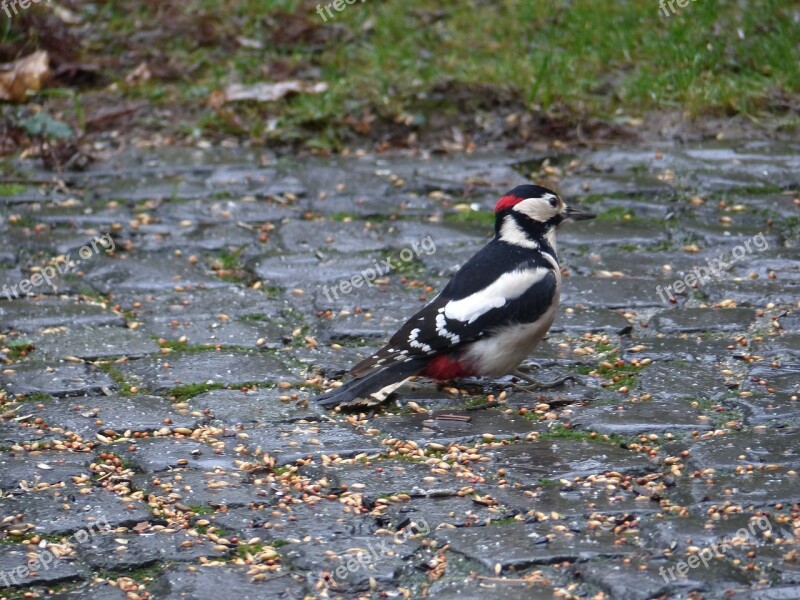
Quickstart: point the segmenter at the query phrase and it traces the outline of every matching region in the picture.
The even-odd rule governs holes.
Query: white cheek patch
[[[443,314],[437,315],[437,330],[440,316],[443,322],[445,317],[467,323],[471,323],[492,309],[502,307],[508,302],[521,296],[532,286],[539,282],[551,271],[540,267],[540,268],[517,271],[503,274],[500,278],[484,289],[465,298],[448,302],[443,309]]]
[[[549,194],[541,198],[533,198],[524,200],[513,207],[513,210],[517,211],[537,221],[542,222],[547,221],[558,214],[560,206],[552,207],[549,203],[550,199],[556,197]]]

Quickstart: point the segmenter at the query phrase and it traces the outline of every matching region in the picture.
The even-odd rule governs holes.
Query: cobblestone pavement
[[[760,143],[597,151],[573,156],[364,157],[283,161],[241,149],[158,150],[122,155],[56,185],[0,186],[0,322],[2,357],[0,596],[94,599],[186,598],[427,597],[440,599],[587,598],[800,598],[800,432],[800,216],[798,148]],[[418,381],[374,414],[329,413],[308,404],[308,398],[378,345],[485,242],[498,194],[528,179],[557,181],[566,197],[600,213],[600,219],[562,232],[559,251],[566,273],[563,307],[550,336],[532,357],[543,380],[571,373],[576,381],[542,394],[520,391],[509,380],[460,382],[458,390]],[[47,178],[20,165],[15,177]],[[52,259],[66,254],[76,263],[72,268]]]

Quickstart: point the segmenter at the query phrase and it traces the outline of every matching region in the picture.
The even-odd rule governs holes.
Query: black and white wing
[[[540,318],[552,305],[558,294],[559,278],[552,263],[539,253],[519,251],[517,259],[500,277],[496,277],[498,264],[509,263],[508,245],[490,243],[459,270],[440,294],[407,321],[392,337],[386,346],[354,367],[350,373],[358,377],[389,364],[417,359],[455,350],[478,340],[495,329],[508,325],[530,323]]]

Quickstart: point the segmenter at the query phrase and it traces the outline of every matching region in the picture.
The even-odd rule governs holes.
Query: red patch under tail
[[[424,369],[419,374],[423,376],[439,380],[449,380],[461,377],[467,377],[475,374],[472,370],[457,359],[449,355],[440,355],[431,359]]]

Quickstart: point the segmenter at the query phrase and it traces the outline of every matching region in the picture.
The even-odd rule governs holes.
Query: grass
[[[540,435],[537,439],[542,440],[564,439],[602,443],[608,443],[618,445],[625,443],[626,439],[617,434],[598,434],[590,431],[573,429],[562,424],[558,423],[547,432]]]
[[[119,388],[121,396],[129,397],[138,394],[148,394],[147,390],[139,387],[136,393],[131,391],[133,387],[137,387],[127,381],[124,374],[115,367],[109,362],[99,362],[98,364],[99,368],[109,376]]]
[[[228,389],[232,390],[244,388],[261,388],[272,387],[274,384],[270,382],[260,381],[251,381],[249,382],[244,382],[233,385],[227,385],[220,383],[200,383],[188,384],[174,387],[164,392],[164,396],[175,402],[183,402],[201,394],[209,391],[221,389]]]
[[[226,386],[220,383],[199,383],[195,384],[189,384],[175,387],[165,392],[166,397],[176,402],[183,402],[201,394],[213,390],[222,389]]]
[[[637,383],[635,379],[642,367],[637,367],[627,363],[619,365],[616,364],[616,355],[609,357],[605,362],[611,367],[602,365],[597,366],[581,365],[575,368],[578,374],[599,376],[606,380],[610,389],[618,390],[623,387],[631,388]],[[597,346],[605,346],[602,343]]]
[[[191,353],[200,353],[212,351],[216,349],[216,346],[212,344],[205,344],[191,345],[188,341],[174,340],[163,340],[160,344],[161,348],[169,349],[174,352]]]
[[[778,220],[775,225],[776,229],[780,232],[785,239],[796,239],[800,238],[800,217],[793,216],[787,218]]]
[[[208,506],[195,504],[189,504],[188,506],[195,515],[200,516],[215,514],[216,510]]]
[[[37,403],[50,401],[54,398],[46,393],[40,392],[32,392],[34,393],[27,394],[21,399],[18,401],[23,402],[28,402]]]
[[[490,406],[485,396],[472,396],[464,399],[462,406],[467,409],[474,409],[486,407]]]
[[[234,556],[240,559],[246,559],[248,555],[256,555],[262,552],[265,548],[264,544],[260,543],[253,543],[251,544],[242,544],[238,546],[235,551]]]
[[[238,317],[239,321],[254,322],[262,322],[271,320],[269,316],[264,313],[248,313],[250,314],[245,314]]]
[[[487,526],[504,526],[508,525],[519,524],[523,521],[512,516],[510,517],[506,517],[489,521]]]
[[[485,210],[479,211],[468,210],[470,211],[451,212],[444,214],[444,223],[463,225],[471,228],[483,230],[487,234],[494,231],[495,217],[494,212]]]
[[[29,215],[14,215],[14,217],[8,219],[8,224],[11,226],[21,228],[33,228],[37,223],[35,219]]]
[[[603,210],[598,213],[596,217],[598,221],[602,221],[619,222],[625,220],[632,220],[635,214],[628,207],[620,206],[615,206]]]
[[[26,190],[25,186],[20,184],[8,183],[0,183],[0,197],[4,197],[15,196],[21,194]]]
[[[156,107],[182,111],[178,118],[161,117],[153,110],[139,111],[136,124],[151,129],[175,129],[183,135],[231,134],[263,142],[276,140],[332,151],[363,135],[374,136],[385,127],[409,131],[435,127],[444,131],[483,112],[534,112],[569,124],[588,116],[618,121],[653,110],[665,109],[690,114],[774,116],[796,126],[791,110],[800,91],[800,22],[794,18],[795,6],[780,0],[755,0],[739,3],[694,2],[667,18],[651,0],[608,3],[600,0],[502,1],[481,7],[465,1],[410,0],[403,3],[374,2],[349,5],[326,23],[316,13],[314,2],[298,0],[248,0],[231,4],[216,0],[189,0],[180,4],[134,1],[73,6],[92,27],[79,37],[46,29],[46,9],[35,5],[0,29],[0,46],[10,47],[8,59],[44,47],[70,47],[72,63],[100,63],[112,56],[118,62],[103,71],[105,82],[78,89],[51,89],[42,95],[46,109],[67,110],[67,119],[80,125],[98,97],[110,103],[143,99]],[[234,81],[248,84],[289,78],[325,81],[329,90],[320,94],[298,94],[270,103],[243,102],[215,108],[208,104],[209,95]],[[154,70],[149,82],[131,83],[124,79],[146,56],[150,65],[169,62],[170,69]],[[243,38],[254,40],[258,48],[235,42]],[[113,83],[118,91],[110,98],[106,84]],[[149,36],[135,35],[144,23]]]
[[[9,351],[7,355],[9,359],[14,360],[21,358],[27,357],[31,352],[35,350],[35,345],[31,340],[23,338],[10,341],[7,345]]]
[[[218,257],[212,261],[211,266],[212,270],[223,280],[236,283],[239,282],[246,282],[248,277],[244,269],[242,262],[242,255],[244,251],[244,247],[223,250]]]

